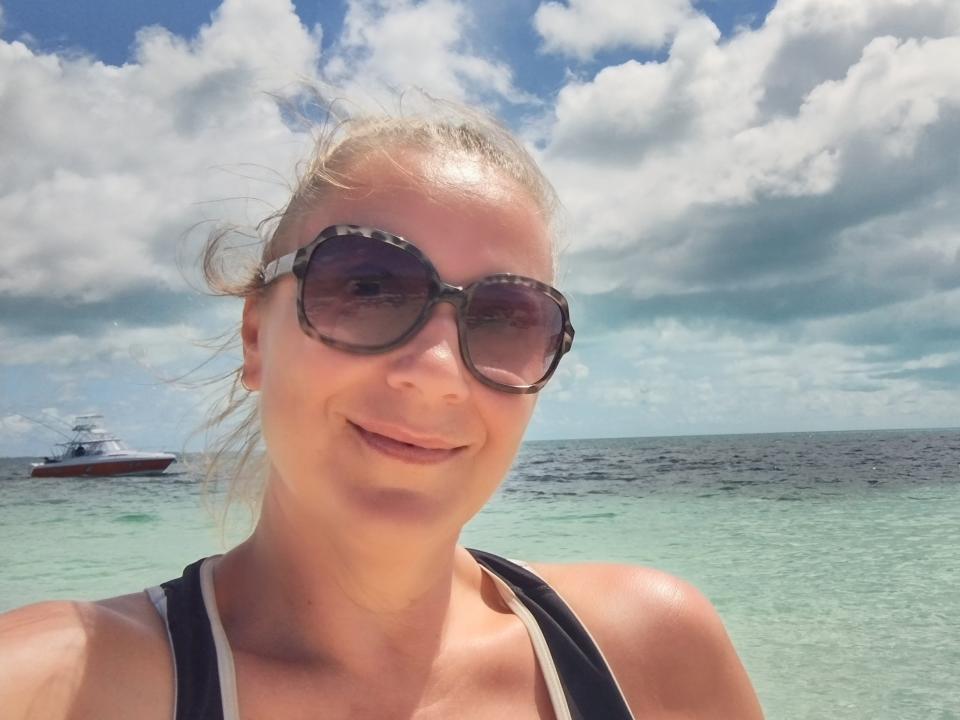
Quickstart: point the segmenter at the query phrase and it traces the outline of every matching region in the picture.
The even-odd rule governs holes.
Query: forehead
[[[552,280],[552,249],[547,220],[529,192],[503,173],[471,158],[454,155],[438,158],[414,151],[366,158],[350,169],[351,190],[326,194],[300,210],[288,242],[296,246],[307,245],[325,226],[347,223],[380,229],[402,236],[425,252],[446,281],[462,284],[491,273],[506,272],[528,276],[547,282]]]

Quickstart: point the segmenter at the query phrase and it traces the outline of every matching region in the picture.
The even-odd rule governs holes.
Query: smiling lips
[[[395,429],[377,428],[384,432],[377,432],[350,421],[352,427],[367,446],[380,453],[408,463],[421,465],[441,463],[455,456],[467,446],[452,445],[440,439],[424,438],[415,438]]]

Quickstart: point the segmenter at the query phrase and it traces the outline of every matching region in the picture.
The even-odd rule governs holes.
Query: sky
[[[210,357],[203,341],[237,326],[241,303],[198,293],[197,251],[205,235],[218,225],[250,226],[282,205],[310,137],[289,115],[290,102],[310,83],[357,109],[397,106],[398,93],[412,89],[482,107],[502,117],[532,150],[558,191],[563,205],[560,287],[571,298],[576,344],[541,397],[527,439],[958,426],[960,368],[960,4],[954,0],[297,0],[151,0],[0,0],[0,455],[43,455],[58,438],[22,416],[55,425],[83,412],[102,412],[108,426],[142,449],[196,449],[202,440],[192,435],[216,395],[173,379]],[[207,365],[212,372],[238,365],[238,351]]]

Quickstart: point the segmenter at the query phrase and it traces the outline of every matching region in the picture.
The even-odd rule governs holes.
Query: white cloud
[[[0,124],[4,129],[0,142],[5,169],[0,178],[0,225],[16,229],[19,240],[0,245],[0,295],[52,297],[90,302],[141,286],[183,287],[174,264],[179,236],[206,213],[199,201],[254,194],[276,204],[284,192],[276,183],[252,183],[216,169],[232,163],[251,163],[289,177],[303,142],[285,125],[274,100],[266,93],[287,89],[298,79],[311,77],[319,51],[288,3],[263,0],[227,0],[194,40],[185,41],[160,28],[147,28],[138,34],[133,63],[115,68],[85,57],[63,57],[35,53],[19,42],[0,42]]]
[[[101,370],[113,362],[134,361],[149,370],[174,363],[181,368],[186,363],[198,363],[210,353],[197,345],[206,338],[194,327],[186,323],[153,328],[119,327],[94,337],[66,333],[47,337],[26,338],[6,335],[0,327],[0,365],[17,366],[43,365],[76,368],[86,363],[96,363]]]
[[[181,234],[205,216],[227,221],[254,222],[284,201],[292,175],[295,161],[304,154],[307,138],[289,128],[271,93],[295,93],[300,82],[319,83],[319,31],[303,28],[289,0],[226,0],[193,39],[180,38],[157,26],[139,31],[131,62],[119,68],[89,58],[36,53],[20,42],[0,42],[0,150],[5,162],[0,179],[0,225],[15,229],[22,241],[0,245],[0,296],[43,295],[93,303],[139,286],[183,287],[174,262]],[[469,51],[466,31],[470,18],[463,7],[447,0],[375,2],[357,0],[349,6],[343,38],[325,64],[325,80],[338,82],[359,98],[374,96],[390,107],[391,89],[417,85],[442,97],[459,99],[491,96],[524,99],[511,85],[509,68]],[[209,206],[204,203],[230,197],[256,197],[252,202]]]
[[[923,234],[933,204],[942,203],[957,186],[956,167],[947,160],[955,150],[960,121],[960,10],[944,0],[878,1],[864,14],[861,4],[782,0],[761,28],[722,41],[712,23],[703,17],[683,23],[664,62],[630,62],[600,70],[590,81],[571,80],[558,94],[552,125],[541,135],[542,157],[570,215],[570,281],[577,290],[598,291],[624,283],[643,295],[731,285],[725,267],[737,268],[737,284],[754,271],[753,281],[773,282],[846,269],[832,264],[841,233],[881,215],[908,213],[914,235]],[[820,77],[791,80],[791,91],[803,93],[793,100],[771,72],[783,62],[783,54],[835,36],[857,52],[819,69]],[[899,37],[873,34],[888,29],[908,11],[910,20],[900,24],[905,31],[937,29],[937,36]],[[939,211],[951,229],[960,225],[960,209]],[[772,88],[779,94],[774,106],[768,102]],[[860,261],[875,262],[871,254],[860,254]],[[764,269],[757,268],[758,258],[767,255]],[[779,262],[773,254],[775,247],[783,251]],[[815,68],[824,58],[812,56]]]
[[[600,50],[618,47],[657,49],[673,36],[677,29],[693,13],[688,0],[569,0],[566,4],[556,1],[542,2],[534,15],[534,25],[542,37],[546,51],[568,54],[583,60],[588,59]]]
[[[318,39],[303,27],[290,0],[225,0],[214,13],[212,22],[201,29],[196,39],[187,43],[161,29],[149,28],[142,30],[138,37],[137,64],[164,66],[168,71],[166,75],[154,74],[150,78],[161,82],[160,87],[172,79],[172,87],[180,91],[221,71],[234,72],[241,69],[249,74],[251,85],[261,91],[280,91],[299,80],[313,80],[319,55]]]
[[[5,435],[22,436],[34,430],[34,425],[21,415],[16,414],[0,417],[0,433]]]
[[[394,109],[397,92],[417,87],[441,99],[487,103],[503,100],[514,103],[531,102],[534,98],[514,88],[510,66],[487,58],[471,47],[469,28],[474,19],[467,7],[451,0],[426,0],[418,3],[411,0],[349,0],[343,33],[324,66],[325,78],[355,102]]]
[[[894,358],[882,362],[871,357],[871,349],[820,338],[822,329],[812,325],[790,334],[777,330],[734,332],[664,319],[643,328],[627,330],[605,337],[601,350],[581,351],[581,356],[601,368],[577,386],[577,394],[593,408],[588,421],[569,426],[566,431],[591,436],[784,431],[955,424],[956,389],[932,385],[901,371],[905,368],[936,369],[960,363],[960,352],[942,353],[911,364]],[[626,359],[629,369],[609,371],[611,359]]]
[[[581,360],[579,354],[574,351],[565,356],[561,364],[544,390],[544,395],[560,401],[565,401],[575,398],[578,388],[582,386],[582,381],[590,375],[589,367]]]

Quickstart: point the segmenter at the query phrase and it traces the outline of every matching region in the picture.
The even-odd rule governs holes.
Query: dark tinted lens
[[[428,300],[431,284],[429,272],[418,258],[400,248],[381,241],[360,236],[337,236],[325,241],[315,249],[307,267],[303,283],[303,305],[305,314],[311,326],[327,338],[361,348],[373,348],[389,344],[401,336],[416,322]]]
[[[552,297],[535,288],[519,284],[493,282],[476,287],[471,297],[465,319],[467,330],[466,344],[473,364],[483,376],[502,384],[516,386],[532,385],[542,379],[552,364],[561,346],[563,330],[563,318],[561,308]]]

